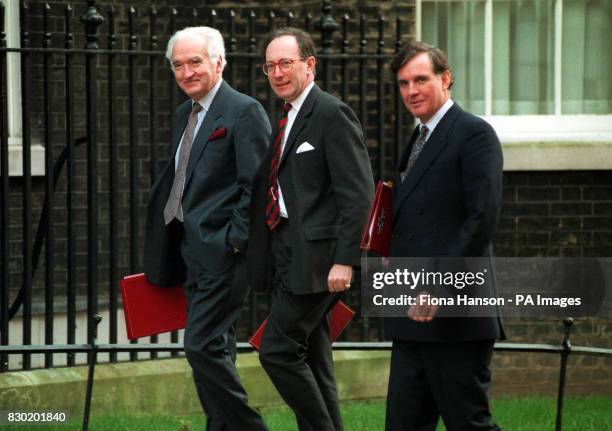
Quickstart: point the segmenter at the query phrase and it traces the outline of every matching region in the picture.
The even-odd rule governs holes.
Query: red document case
[[[353,310],[341,301],[338,301],[332,309],[330,319],[330,337],[333,343],[341,333],[352,319],[355,313]],[[249,340],[249,342],[255,349],[259,350],[263,333],[267,322],[267,318],[264,321]]]
[[[127,335],[130,340],[185,328],[187,320],[187,306],[182,286],[177,286],[173,288],[163,288],[149,283],[143,273],[124,277],[120,282],[127,331]]]
[[[360,246],[362,250],[374,253],[380,256],[385,257],[389,255],[390,240],[392,231],[392,182],[387,182],[379,181],[376,188],[375,196],[362,237]]]

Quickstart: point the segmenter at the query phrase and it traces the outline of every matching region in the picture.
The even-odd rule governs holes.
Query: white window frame
[[[492,115],[493,85],[492,79],[493,61],[493,0],[484,0],[485,4],[485,60],[484,67],[485,113],[482,117],[494,127],[501,140],[504,151],[504,169],[509,171],[522,170],[603,170],[612,169],[612,115],[562,115],[562,77],[561,73],[563,0],[555,0],[554,115]],[[416,40],[422,40],[422,2],[432,0],[416,0],[415,10],[416,32]]]
[[[22,107],[21,82],[21,59],[19,53],[11,52],[7,54],[7,87],[8,149],[9,156],[8,160],[9,176],[23,176]],[[20,27],[19,0],[2,0],[5,8],[5,29],[7,48],[20,48]],[[45,176],[45,150],[41,144],[31,142],[31,176]]]

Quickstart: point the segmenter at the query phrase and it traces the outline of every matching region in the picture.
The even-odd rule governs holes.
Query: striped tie
[[[278,126],[278,133],[274,141],[273,148],[274,154],[270,164],[269,181],[270,186],[267,195],[266,220],[268,226],[270,230],[274,230],[280,221],[281,217],[280,215],[279,198],[278,171],[281,158],[284,130],[288,120],[288,113],[291,108],[292,107],[288,102],[283,106],[284,114],[279,121]]]

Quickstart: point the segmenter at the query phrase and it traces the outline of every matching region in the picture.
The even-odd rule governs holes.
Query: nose
[[[185,65],[183,69],[184,77],[188,78],[188,77],[192,76],[194,72],[192,68],[188,65]]]
[[[275,78],[279,78],[283,76],[284,74],[281,70],[280,65],[275,65],[274,69],[271,75]]]
[[[412,95],[416,95],[418,92],[418,86],[414,84],[410,83],[408,85],[408,94],[412,96]]]

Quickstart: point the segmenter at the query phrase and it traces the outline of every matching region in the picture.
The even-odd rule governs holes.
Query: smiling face
[[[182,90],[194,101],[198,101],[207,94],[215,85],[221,77],[222,73],[222,59],[220,56],[213,62],[208,56],[206,44],[202,40],[186,38],[183,38],[176,41],[172,50],[172,68],[177,83]]]
[[[294,101],[314,79],[315,58],[311,56],[303,60],[295,37],[290,35],[284,35],[272,40],[266,48],[266,62],[271,62],[277,64],[282,59],[294,60],[292,69],[284,73],[278,66],[267,76],[272,89],[278,97],[288,102]]]
[[[404,104],[413,116],[417,117],[422,123],[426,123],[439,109],[449,99],[449,86],[452,80],[450,72],[447,70],[438,75],[434,72],[432,60],[427,53],[424,52],[417,55],[400,68],[397,73],[397,80],[402,98]]]

